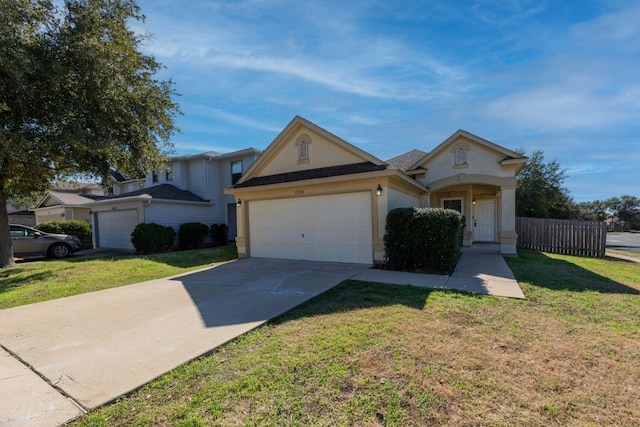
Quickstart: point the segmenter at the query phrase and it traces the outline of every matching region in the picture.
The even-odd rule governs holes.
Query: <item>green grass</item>
[[[303,425],[332,426],[336,425],[389,426],[454,425],[536,426],[565,425],[636,425],[640,415],[637,399],[640,387],[640,264],[606,258],[595,259],[526,252],[508,260],[528,299],[520,300],[410,287],[348,281],[259,328],[217,349],[215,353],[184,365],[112,404],[91,412],[77,423],[84,426],[145,425],[197,426],[202,425],[286,426]]]
[[[639,262],[640,260],[640,255],[639,253],[626,250],[614,249],[606,248],[606,253],[607,255],[612,254],[616,254],[628,256],[634,258],[638,258]]]
[[[74,259],[54,261],[42,261],[18,264],[16,268],[0,271],[0,309],[33,303],[145,281],[174,275],[211,265],[215,263],[237,258],[236,247],[222,247],[167,253],[145,256],[128,256],[113,258],[87,259]]]

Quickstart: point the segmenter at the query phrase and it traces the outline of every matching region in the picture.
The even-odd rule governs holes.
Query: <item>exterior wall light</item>
[[[376,196],[381,196],[383,192],[383,191],[382,187],[378,184],[378,185],[375,191]]]
[[[237,199],[236,204],[237,207],[241,207],[242,206],[242,202],[241,199]]]
[[[473,206],[474,205],[476,204],[476,200],[474,198],[472,201]]]

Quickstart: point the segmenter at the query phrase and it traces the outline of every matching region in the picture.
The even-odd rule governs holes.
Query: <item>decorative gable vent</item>
[[[455,152],[455,164],[458,165],[465,165],[467,162],[467,152],[465,148],[463,147],[458,147]]]
[[[298,160],[304,160],[308,159],[308,143],[306,140],[302,140],[299,142],[298,149]]]
[[[302,135],[297,138],[295,145],[297,149],[297,158],[298,162],[308,163],[309,159],[309,144],[312,142],[308,135]]]

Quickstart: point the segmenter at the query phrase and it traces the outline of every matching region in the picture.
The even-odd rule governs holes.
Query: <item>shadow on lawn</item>
[[[24,268],[15,267],[4,271],[0,275],[0,293],[7,291],[10,289],[18,287],[38,281],[45,280],[53,275],[49,272],[41,272],[26,274],[22,274],[27,270]]]
[[[561,290],[577,292],[593,291],[612,294],[640,294],[640,290],[598,274],[572,263],[559,259],[553,258],[543,253],[531,251],[519,251],[519,257],[506,260],[519,282],[527,282],[534,286],[555,290]],[[616,259],[616,262],[627,263],[627,261]],[[628,264],[634,265],[633,261]]]
[[[272,323],[286,322],[294,318],[317,316],[381,307],[400,305],[418,310],[423,310],[431,293],[437,290],[407,285],[395,285],[365,282],[354,280],[346,280],[335,287],[307,301],[293,310],[273,320]],[[473,294],[456,291],[452,291],[452,293],[473,297]]]
[[[320,263],[298,261],[255,259],[251,258],[231,262],[217,267],[184,275],[171,279],[184,287],[197,309],[206,327],[228,326],[263,322],[278,317],[309,300],[322,299],[320,312],[317,305],[307,315],[312,316],[379,306],[402,305],[422,310],[431,291],[425,288],[378,284],[356,281],[344,280],[363,270],[363,266],[350,264]],[[297,316],[305,316],[296,308]]]

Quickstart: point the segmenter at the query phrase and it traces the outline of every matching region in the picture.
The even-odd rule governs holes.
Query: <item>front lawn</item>
[[[186,251],[173,252],[144,256],[127,256],[115,258],[83,259],[72,259],[53,261],[42,261],[18,264],[14,269],[0,270],[0,309],[43,301],[160,278],[174,275],[209,266],[213,264],[237,258],[236,248],[231,246]]]
[[[522,251],[519,257],[507,259],[528,299],[520,300],[409,287],[348,281],[261,327],[219,348],[215,353],[186,364],[115,403],[90,413],[78,423],[85,426],[137,425],[276,425],[366,425],[412,426],[433,425],[517,425],[530,426],[569,425],[636,425],[640,417],[640,304],[640,264],[610,259],[593,259]]]

